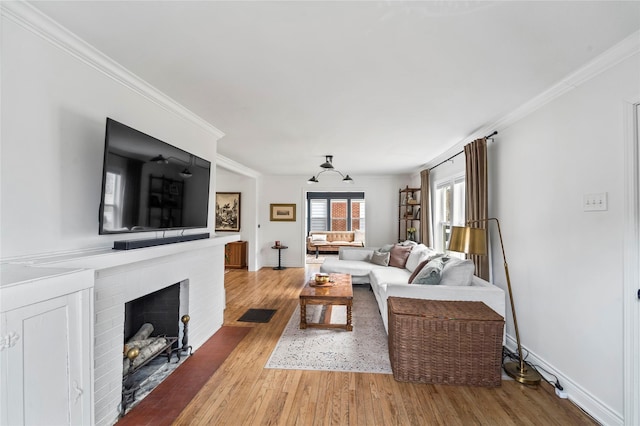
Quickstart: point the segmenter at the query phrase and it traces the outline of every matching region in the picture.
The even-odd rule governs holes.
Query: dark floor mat
[[[264,323],[268,323],[277,310],[274,309],[248,309],[237,321],[245,322]]]

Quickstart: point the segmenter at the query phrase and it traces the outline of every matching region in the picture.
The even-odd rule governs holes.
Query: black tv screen
[[[102,189],[99,219],[99,234],[107,234],[207,227],[211,162],[201,158],[111,119],[107,117],[106,126]]]

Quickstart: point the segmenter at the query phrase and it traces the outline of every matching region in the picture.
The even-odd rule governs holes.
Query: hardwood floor
[[[307,268],[291,268],[281,271],[265,268],[259,271],[233,270],[224,275],[227,294],[227,308],[225,312],[225,325],[246,326],[252,329],[174,422],[178,425],[208,424],[225,425],[468,425],[588,425],[597,424],[569,401],[559,399],[547,384],[536,389],[523,386],[512,381],[504,381],[500,388],[486,388],[402,383],[394,380],[392,375],[376,374],[267,369],[263,368],[298,302],[298,294],[306,279],[318,270],[319,265],[307,265]],[[270,322],[265,324],[244,323],[235,321],[249,308],[265,308],[278,310]]]

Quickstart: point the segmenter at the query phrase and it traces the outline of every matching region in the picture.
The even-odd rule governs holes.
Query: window
[[[338,231],[347,231],[347,207],[348,205],[347,200],[341,199],[330,199],[331,207],[331,230]]]
[[[327,203],[325,199],[310,199],[309,202],[309,227],[308,227],[310,231],[322,231],[326,230],[327,220]]]
[[[122,225],[122,213],[121,209],[123,193],[122,175],[111,172],[106,172],[106,178],[103,215],[104,229],[113,230],[120,228]]]
[[[364,199],[358,199],[356,200],[351,200],[351,230],[365,230],[365,204]]]
[[[464,226],[465,222],[465,180],[464,176],[461,176],[436,183],[434,214],[434,247],[439,251],[445,252],[448,244],[452,226]]]
[[[338,231],[349,231],[357,229],[364,231],[365,221],[364,217],[365,207],[364,193],[360,192],[309,192],[307,195],[307,227],[308,231],[325,231],[329,230]]]

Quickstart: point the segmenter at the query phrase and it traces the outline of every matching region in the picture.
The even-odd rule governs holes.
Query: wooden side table
[[[284,249],[288,249],[288,247],[286,246],[280,245],[278,246],[274,246],[270,247],[273,249],[277,249],[278,251],[278,266],[273,268],[275,270],[283,270],[287,268],[285,267],[283,267],[281,263],[281,251]]]

